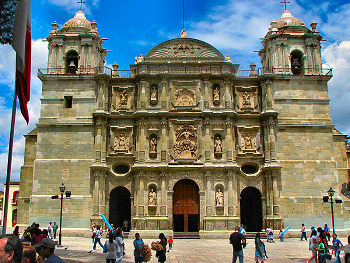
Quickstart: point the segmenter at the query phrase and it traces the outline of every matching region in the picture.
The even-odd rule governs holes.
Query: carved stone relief
[[[186,125],[176,125],[174,126],[175,130],[174,143],[174,157],[177,159],[196,159],[197,157],[198,146],[197,137],[197,127],[196,127],[192,125],[184,124]]]
[[[261,153],[262,149],[261,143],[260,140],[260,127],[258,126],[248,126],[246,127],[238,127],[238,143],[239,152],[242,153]]]
[[[237,110],[244,111],[254,111],[254,110],[258,111],[259,109],[258,98],[257,87],[237,87],[236,95],[237,97]]]
[[[175,88],[175,92],[174,105],[177,106],[195,106],[196,104],[196,94],[195,87],[177,87]]]

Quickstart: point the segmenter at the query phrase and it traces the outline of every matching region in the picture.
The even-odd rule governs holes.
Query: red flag
[[[29,120],[29,115],[28,111],[27,104],[30,99],[30,86],[31,64],[31,21],[30,4],[30,0],[17,0],[17,8],[14,27],[12,46],[16,52],[16,93],[19,99],[20,107],[23,116],[28,124]]]

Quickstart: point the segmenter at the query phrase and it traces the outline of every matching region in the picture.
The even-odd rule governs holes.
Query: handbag
[[[328,260],[332,260],[332,255],[330,254],[324,254],[326,259]]]

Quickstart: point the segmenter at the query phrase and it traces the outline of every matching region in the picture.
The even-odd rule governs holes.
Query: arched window
[[[291,62],[291,69],[293,74],[296,75],[303,75],[304,73],[304,55],[302,51],[298,50],[293,50],[295,51],[292,51],[290,56]]]
[[[74,74],[76,73],[78,67],[78,63],[79,57],[77,52],[73,50],[71,50],[67,52],[66,57],[66,65],[67,73]]]

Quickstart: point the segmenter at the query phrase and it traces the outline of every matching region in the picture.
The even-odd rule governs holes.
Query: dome
[[[277,28],[280,28],[286,26],[305,26],[304,22],[297,18],[293,17],[293,16],[289,10],[284,10],[281,17],[277,22]]]
[[[86,19],[85,14],[83,11],[78,11],[74,17],[66,22],[63,26],[62,29],[67,28],[85,28],[91,30],[92,28],[91,23],[90,21]]]

